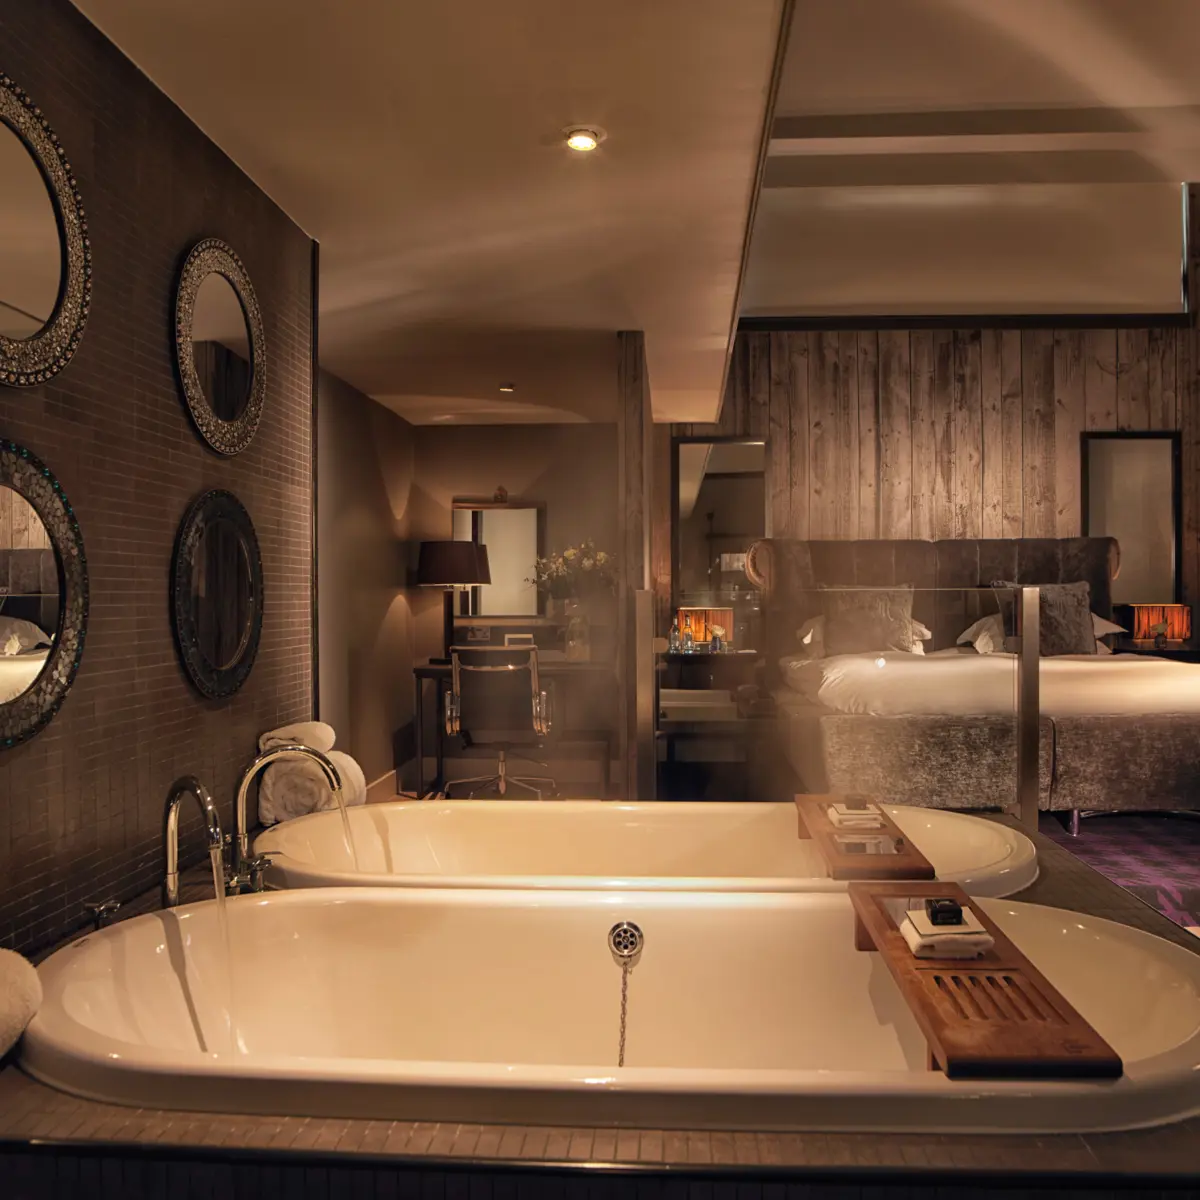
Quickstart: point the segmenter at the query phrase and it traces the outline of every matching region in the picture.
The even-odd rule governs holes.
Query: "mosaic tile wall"
[[[79,182],[92,242],[94,290],[91,313],[79,352],[61,375],[38,389],[0,389],[0,433],[26,445],[56,473],[81,521],[91,575],[91,617],[81,670],[62,711],[45,731],[20,748],[0,752],[0,945],[27,950],[51,943],[83,920],[83,902],[97,896],[129,897],[154,884],[160,872],[162,809],[168,785],[181,773],[196,773],[214,793],[229,826],[236,778],[262,730],[311,712],[311,243],[307,236],[66,0],[0,0],[0,68],[31,94],[62,141]],[[207,703],[188,685],[174,652],[168,608],[169,565],[176,528],[190,498],[214,486],[237,493],[255,522],[265,564],[265,618],[260,652],[246,688],[227,703]],[[189,423],[173,367],[172,318],[175,280],[186,251],[205,235],[227,240],[247,264],[264,315],[269,361],[266,407],[256,438],[245,454],[225,460],[205,447]],[[200,848],[187,824],[187,858]]]

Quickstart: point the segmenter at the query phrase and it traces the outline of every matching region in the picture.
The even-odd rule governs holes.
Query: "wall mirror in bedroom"
[[[251,441],[261,419],[266,383],[266,354],[263,322],[253,287],[244,264],[229,246],[216,239],[205,239],[193,248],[183,265],[176,297],[176,361],[186,403],[198,432],[213,449],[228,456],[242,452]]]
[[[28,449],[0,438],[0,750],[21,743],[44,727],[60,708],[74,680],[83,650],[88,611],[88,586],[86,562],[78,522],[58,480]]]
[[[90,254],[80,199],[61,145],[30,100],[8,77],[0,73],[0,384],[36,387],[67,364],[81,338],[90,299]]]
[[[545,615],[545,597],[532,583],[536,560],[546,554],[546,506],[540,503],[517,501],[482,501],[470,499],[455,499],[452,504],[452,540],[473,541],[487,547],[490,584],[464,588],[459,603],[459,615],[496,617]]]
[[[217,490],[202,494],[188,509],[179,528],[172,568],[172,608],[177,647],[185,672],[200,692],[213,700],[235,693],[245,682],[253,666],[261,634],[263,614],[263,577],[258,541],[249,514],[232,493]]]
[[[1180,601],[1181,517],[1181,438],[1178,432],[1105,432],[1082,434],[1082,503],[1083,533],[1088,536],[1113,536],[1119,541],[1120,569],[1112,584],[1113,604],[1166,605]]]
[[[722,605],[733,602],[746,588],[745,555],[750,545],[765,535],[765,444],[762,440],[678,438],[673,443],[672,484],[673,579],[676,604]]]

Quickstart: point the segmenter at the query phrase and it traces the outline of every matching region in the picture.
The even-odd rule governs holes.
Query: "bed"
[[[39,649],[12,655],[0,655],[0,704],[6,703],[23,694],[33,683],[43,668],[49,653],[49,649]]]
[[[808,791],[869,792],[900,802],[934,807],[995,808],[1011,806],[1016,796],[1015,655],[980,655],[955,647],[958,635],[996,603],[986,585],[1001,579],[1029,585],[1088,581],[1093,612],[1111,619],[1111,581],[1119,565],[1119,549],[1112,538],[830,542],[766,539],[751,546],[746,572],[762,590],[769,682],[778,701],[789,760]],[[1121,810],[1196,808],[1200,790],[1200,666],[1146,657],[1103,654],[1041,658],[1039,805],[1048,810]],[[931,632],[923,655],[893,652],[839,655],[782,664],[797,652],[797,631],[821,606],[820,588],[914,586],[913,616]]]

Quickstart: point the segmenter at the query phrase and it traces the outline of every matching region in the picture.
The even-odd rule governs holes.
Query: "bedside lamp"
[[[448,661],[453,638],[454,596],[455,589],[491,583],[486,546],[471,541],[450,540],[446,541],[427,541],[420,544],[417,582],[419,586],[445,588],[443,604],[443,649],[444,661]]]

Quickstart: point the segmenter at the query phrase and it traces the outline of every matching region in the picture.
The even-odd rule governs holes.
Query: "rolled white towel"
[[[309,760],[285,759],[274,763],[264,772],[259,792],[259,818],[264,826],[337,806],[321,766]],[[348,806],[365,803],[366,795],[365,776],[359,764],[349,755],[338,751],[329,751],[328,756],[341,777],[344,803]]]
[[[0,948],[0,1055],[7,1053],[16,1043],[40,1006],[43,996],[40,979],[34,966],[22,956],[10,950]]]
[[[906,916],[898,928],[916,958],[963,959],[979,958],[994,946],[994,939],[987,931],[979,932],[946,931],[931,935],[921,935],[910,918]]]
[[[335,730],[325,722],[313,721],[295,723],[267,732],[260,736],[258,743],[260,752],[281,744],[298,743],[327,754],[335,745]]]

